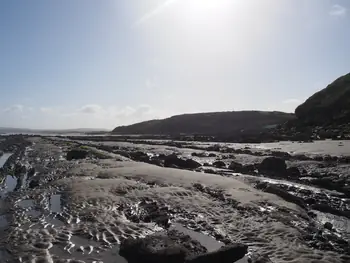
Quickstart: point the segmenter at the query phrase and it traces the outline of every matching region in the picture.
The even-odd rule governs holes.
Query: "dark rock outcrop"
[[[74,150],[70,150],[67,154],[66,159],[68,160],[72,160],[85,159],[88,155],[88,151],[81,149],[72,149]]]
[[[296,167],[291,167],[286,170],[287,174],[288,177],[297,178],[298,178],[302,175],[301,174],[298,168]]]
[[[332,223],[328,222],[327,221],[324,225],[324,228],[330,230],[334,229],[333,228],[333,227]]]
[[[276,176],[284,176],[281,174],[286,173],[287,166],[285,160],[281,158],[277,157],[267,157],[262,161],[258,167],[259,172],[269,174]]]
[[[180,168],[185,169],[196,169],[202,166],[201,164],[191,159],[185,159],[187,160],[182,159],[175,155],[169,155],[164,158],[164,167]]]
[[[188,236],[173,230],[165,234],[157,234],[149,236],[145,238],[131,239],[124,240],[121,244],[120,249],[120,255],[127,259],[128,263],[138,263],[142,262],[147,263],[184,263],[187,257],[193,256],[199,254],[205,253],[206,249],[198,242],[193,240]]]
[[[350,211],[342,211],[338,209],[334,208],[329,205],[325,204],[315,204],[311,206],[311,209],[326,213],[328,213],[336,215],[345,217],[350,219]]]
[[[235,172],[240,173],[242,171],[243,165],[240,163],[233,161],[232,161],[228,168],[229,169]]]
[[[297,204],[298,205],[303,208],[306,208],[306,206],[302,198],[296,196],[290,193],[285,190],[278,187],[272,184],[265,182],[261,182],[256,185],[256,188],[268,193],[274,194],[280,197],[286,201]]]
[[[215,161],[213,164],[214,167],[219,168],[226,168],[226,166],[225,162],[221,161]]]
[[[242,244],[236,243],[238,244],[231,244],[223,247],[218,250],[213,252],[207,253],[189,258],[184,262],[188,263],[211,263],[215,262],[226,263],[232,263],[244,257],[245,255],[248,251],[248,246]]]

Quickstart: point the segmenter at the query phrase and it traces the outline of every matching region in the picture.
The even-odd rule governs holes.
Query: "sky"
[[[177,114],[198,112],[244,110],[274,110],[291,112],[311,95],[342,75],[350,73],[350,1],[346,0],[101,0],[54,0],[2,0],[0,4],[0,127],[11,127],[47,129],[87,128],[112,128],[145,120],[168,117]]]

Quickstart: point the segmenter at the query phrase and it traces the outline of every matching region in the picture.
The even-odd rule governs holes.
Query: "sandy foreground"
[[[68,161],[64,158],[66,151],[74,146],[69,142],[32,138],[33,145],[27,148],[22,159],[35,168],[38,186],[25,188],[20,191],[4,194],[7,205],[3,204],[2,208],[7,209],[6,219],[8,226],[3,230],[2,241],[2,262],[87,262],[117,263],[126,261],[118,255],[118,246],[123,239],[142,237],[165,230],[162,225],[151,220],[144,220],[145,204],[151,203],[160,210],[166,210],[172,224],[210,236],[223,244],[230,242],[240,242],[248,245],[250,252],[268,256],[274,262],[350,262],[350,257],[330,251],[318,250],[307,245],[303,238],[304,231],[310,220],[306,212],[297,205],[284,201],[280,197],[257,190],[238,178],[160,167],[150,164],[135,162],[116,154],[105,153],[105,159],[89,159]]]

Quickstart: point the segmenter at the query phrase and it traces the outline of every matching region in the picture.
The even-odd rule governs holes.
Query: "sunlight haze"
[[[33,1],[0,1],[0,126],[36,128],[110,128],[156,118],[164,118],[176,114],[213,111],[250,110],[273,110],[293,112],[296,107],[316,91],[323,88],[340,75],[348,73],[350,68],[350,16],[349,12],[350,2],[345,0],[117,0],[95,1],[91,0]]]

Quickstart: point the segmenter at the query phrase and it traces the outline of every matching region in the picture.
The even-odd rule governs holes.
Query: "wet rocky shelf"
[[[228,247],[233,244],[241,244],[248,250],[242,260],[255,262],[287,262],[294,259],[300,262],[308,262],[315,257],[321,262],[346,262],[350,259],[348,222],[349,198],[343,188],[327,190],[321,186],[308,181],[305,177],[322,178],[323,173],[333,174],[331,180],[341,177],[346,179],[347,162],[325,156],[316,160],[314,153],[304,154],[307,158],[294,158],[292,153],[279,149],[268,150],[242,145],[240,150],[234,146],[221,146],[198,144],[197,148],[138,143],[79,140],[73,140],[65,138],[25,136],[8,137],[9,141],[2,141],[1,151],[12,154],[1,172],[17,180],[16,187],[7,192],[3,200],[9,207],[1,214],[6,217],[7,226],[2,228],[5,237],[15,241],[9,244],[5,242],[3,247],[7,257],[22,258],[22,262],[94,262],[112,262],[111,258],[124,262],[118,251],[121,244],[124,249],[126,240],[138,240],[173,231],[175,225],[191,237],[196,234]],[[204,259],[213,256],[212,251],[203,251],[196,257],[186,256],[188,262],[208,262]],[[285,250],[278,240],[281,236],[291,249]],[[34,251],[30,257],[24,254],[28,249]],[[294,247],[295,239],[299,245]],[[297,252],[302,248],[304,253]],[[5,179],[2,183],[7,186]]]

